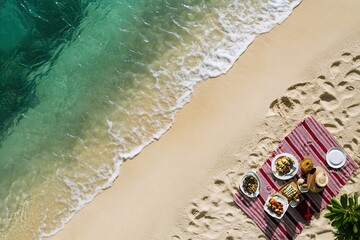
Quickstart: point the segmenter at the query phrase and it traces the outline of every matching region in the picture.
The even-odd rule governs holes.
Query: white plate
[[[335,147],[330,149],[329,149],[327,153],[326,154],[326,160],[329,166],[336,169],[339,168],[343,167],[346,162],[346,155],[342,148]]]
[[[296,175],[298,171],[299,167],[299,164],[297,159],[292,155],[288,153],[282,153],[277,155],[272,159],[271,168],[273,173],[275,177],[281,180],[286,180],[290,179]],[[289,158],[293,161],[293,165],[289,173],[282,175],[276,170],[276,162],[279,157],[281,157],[284,156]]]
[[[243,193],[247,196],[251,198],[254,198],[258,196],[260,192],[261,183],[260,179],[255,172],[251,171],[247,172],[240,178],[239,184],[239,187]],[[252,176],[256,178],[258,182],[258,185],[256,191],[253,193],[249,193],[244,190],[243,185],[243,183],[244,179],[248,176]]]
[[[282,195],[278,193],[275,193],[273,196],[269,195],[264,205],[264,210],[271,216],[278,219],[281,219],[285,213],[288,208],[289,205],[288,201],[285,196]],[[282,214],[280,215],[277,214],[270,210],[267,206],[267,205],[269,202],[270,198],[271,198],[273,197],[278,201],[283,204],[283,210],[284,210]]]

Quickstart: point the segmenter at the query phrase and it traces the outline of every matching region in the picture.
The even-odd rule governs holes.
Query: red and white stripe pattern
[[[288,135],[283,139],[276,151],[273,152],[271,157],[256,171],[261,181],[261,188],[259,196],[255,199],[251,199],[239,192],[235,194],[234,199],[235,203],[252,219],[265,234],[269,239],[294,239],[302,230],[307,221],[314,213],[318,213],[330,203],[330,199],[336,195],[351,175],[358,167],[351,157],[346,153],[347,160],[344,166],[340,169],[333,169],[326,163],[325,156],[329,148],[336,147],[342,147],[335,139],[324,127],[311,116],[306,118]],[[308,193],[302,194],[304,200],[295,208],[289,207],[282,219],[278,220],[270,216],[264,211],[263,206],[267,198],[273,190],[277,191],[285,182],[275,178],[271,170],[271,161],[278,153],[289,153],[295,156],[299,161],[306,157],[310,157],[314,163],[314,166],[321,166],[329,173],[329,183],[321,193]],[[301,176],[300,168],[297,177]]]

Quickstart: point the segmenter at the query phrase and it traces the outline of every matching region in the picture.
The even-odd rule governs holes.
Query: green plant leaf
[[[357,212],[358,211],[360,211],[360,205],[359,205],[353,210]]]
[[[343,208],[347,208],[347,200],[348,198],[346,194],[343,194],[342,196],[341,194],[340,201]]]
[[[355,192],[354,196],[354,200],[355,204],[354,204],[356,208],[358,205],[358,199],[359,195],[358,197],[358,192]]]
[[[345,214],[346,212],[346,210],[342,208],[341,209],[337,208],[335,208],[331,211],[334,212],[341,214]]]
[[[341,208],[341,206],[339,202],[339,201],[334,198],[333,198],[330,200],[333,207],[336,208]]]
[[[346,194],[340,195],[340,202],[334,198],[331,199],[331,204],[326,208],[330,211],[323,216],[331,220],[331,224],[336,230],[334,234],[337,240],[360,240],[360,212],[359,197],[357,192],[352,196]]]
[[[330,213],[326,213],[324,216],[324,217],[332,220],[333,219],[337,216],[341,215],[340,214],[336,212],[328,212]]]
[[[337,225],[340,224],[336,221],[333,221],[331,224],[332,226],[337,228]]]
[[[348,201],[349,199],[349,209],[352,209],[354,201],[353,197],[349,197]]]
[[[338,221],[345,218],[346,217],[345,214],[338,214],[338,215],[334,217],[334,221]]]
[[[332,226],[338,229],[342,227],[342,221],[333,221],[331,224]]]

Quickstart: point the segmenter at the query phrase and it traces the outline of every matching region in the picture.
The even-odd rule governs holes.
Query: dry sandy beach
[[[158,141],[153,143],[133,159],[126,162],[113,186],[102,193],[75,215],[62,231],[49,239],[60,240],[122,239],[126,240],[157,239],[255,239],[266,238],[253,222],[233,203],[232,196],[236,190],[238,178],[246,171],[259,168],[283,137],[306,115],[314,115],[339,141],[359,165],[360,154],[358,146],[360,139],[360,38],[360,18],[358,12],[360,1],[353,0],[319,1],[304,0],[293,12],[285,22],[269,32],[258,37],[238,60],[230,71],[224,75],[201,83],[194,92],[190,102],[179,112],[171,129]],[[332,228],[323,217],[324,211],[304,229],[297,239],[332,239]],[[351,193],[360,189],[360,175],[358,170],[341,191]]]

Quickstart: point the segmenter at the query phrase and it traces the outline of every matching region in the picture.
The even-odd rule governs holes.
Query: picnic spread
[[[318,213],[330,203],[330,199],[338,194],[341,188],[347,181],[351,175],[358,167],[357,165],[336,140],[314,117],[308,116],[299,124],[280,142],[279,146],[257,171],[249,171],[240,178],[239,187],[239,192],[235,193],[234,198],[235,203],[252,219],[269,239],[294,239],[303,229],[314,214]]]

